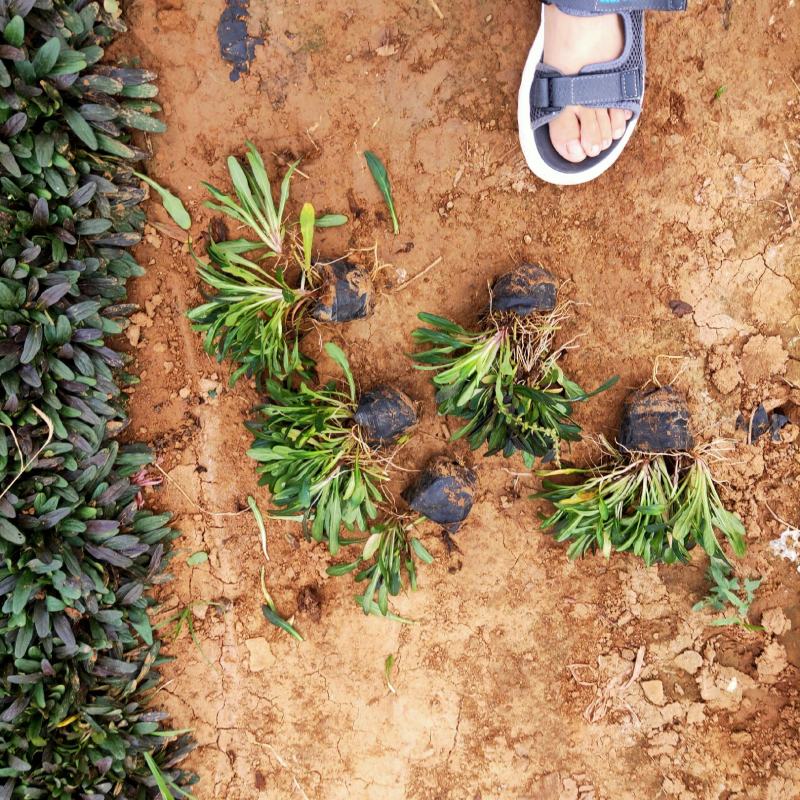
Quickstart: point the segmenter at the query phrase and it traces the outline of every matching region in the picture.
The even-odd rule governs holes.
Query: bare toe
[[[612,128],[608,109],[596,109],[596,115],[600,133],[602,149],[607,149],[612,144]]]
[[[580,132],[581,144],[586,155],[590,157],[595,157],[601,152],[601,138],[600,127],[597,119],[596,110],[592,108],[578,107],[578,118],[580,125]]]
[[[618,140],[624,135],[626,127],[626,121],[629,117],[626,117],[626,111],[622,109],[612,108],[609,113],[613,139]]]
[[[586,155],[581,143],[581,132],[579,120],[577,114],[578,109],[572,105],[565,108],[559,116],[549,123],[549,132],[552,144],[556,150],[562,157],[571,162],[577,163],[585,159]]]

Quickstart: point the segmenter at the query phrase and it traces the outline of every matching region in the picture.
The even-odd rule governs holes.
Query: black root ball
[[[492,288],[492,308],[496,311],[511,311],[521,316],[536,312],[549,312],[555,309],[557,297],[556,278],[547,270],[540,265],[532,264],[524,264],[516,269],[499,277]]]
[[[412,509],[442,526],[451,533],[455,533],[470,512],[473,504],[477,478],[473,471],[446,457],[437,457],[430,461],[416,482],[404,492],[404,497]]]
[[[347,261],[340,261],[323,265],[319,269],[323,284],[321,293],[312,311],[312,316],[319,321],[342,323],[368,317],[374,309],[375,293],[373,282],[368,272],[359,266]]]
[[[402,392],[387,385],[381,385],[365,393],[361,397],[354,417],[369,444],[382,444],[391,443],[416,424],[418,420],[415,406],[412,400]]]
[[[633,392],[625,402],[619,436],[619,445],[628,450],[656,453],[674,451],[687,451],[692,449],[694,442],[689,426],[689,411],[684,397],[671,387],[662,387]]]

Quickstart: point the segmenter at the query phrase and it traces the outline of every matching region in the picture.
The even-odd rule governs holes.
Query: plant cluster
[[[354,418],[358,402],[354,378],[344,353],[334,343],[326,343],[326,352],[340,367],[346,379],[346,390],[340,389],[335,380],[315,389],[303,381],[297,389],[287,388],[272,380],[265,382],[270,402],[260,407],[258,419],[246,424],[254,436],[254,442],[247,454],[258,463],[259,483],[269,485],[273,503],[279,510],[272,516],[302,522],[316,541],[327,540],[331,555],[339,551],[342,524],[349,530],[365,531],[377,514],[377,505],[384,501],[379,485],[388,479],[385,460],[360,437]]]
[[[163,131],[163,124],[150,115],[156,111],[154,75],[148,71],[100,64],[106,46],[123,27],[117,16],[86,0],[0,0],[0,296],[0,648],[0,798],[157,798],[166,789],[182,796],[186,777],[176,766],[191,745],[184,734],[163,728],[164,713],[146,707],[159,678],[160,644],[148,621],[149,587],[161,579],[174,533],[165,516],[141,508],[141,472],[152,455],[141,445],[120,446],[114,437],[128,424],[121,395],[123,356],[107,344],[107,337],[121,332],[133,307],[126,302],[126,282],[143,271],[126,249],[139,241],[144,193],[130,166],[146,154],[129,142],[132,130]]]
[[[718,537],[719,533],[737,556],[745,555],[744,526],[739,518],[725,508],[721,500],[708,463],[709,448],[700,448],[694,453],[655,454],[637,453],[631,457],[605,442],[606,459],[601,466],[587,469],[564,468],[544,473],[543,491],[535,497],[550,501],[557,510],[543,521],[543,530],[553,529],[558,542],[571,542],[567,553],[571,559],[599,549],[607,558],[612,551],[630,552],[642,558],[646,564],[686,562],[691,549],[698,545],[712,557],[723,558],[725,551]],[[578,476],[577,482],[568,484],[553,480],[565,476]]]
[[[453,435],[452,441],[466,437],[473,450],[486,444],[488,456],[501,452],[508,458],[519,450],[527,467],[532,467],[537,457],[558,460],[561,443],[581,441],[581,428],[572,418],[573,405],[607,389],[617,380],[611,379],[589,394],[567,377],[558,363],[566,348],[554,348],[553,341],[567,314],[566,304],[549,312],[522,314],[511,311],[496,311],[488,313],[477,331],[467,329],[447,319],[427,313],[419,313],[419,319],[428,325],[413,332],[413,340],[429,348],[412,356],[420,369],[432,371],[439,413],[467,420]]]
[[[230,218],[246,238],[212,241],[207,248],[208,263],[197,258],[199,275],[210,289],[204,303],[188,313],[196,329],[204,334],[205,349],[219,359],[229,359],[234,365],[231,383],[244,376],[253,378],[266,397],[255,418],[246,424],[255,439],[247,454],[256,461],[261,484],[269,487],[274,507],[269,516],[298,522],[315,541],[326,541],[331,554],[336,556],[342,546],[359,545],[365,549],[356,563],[331,567],[331,574],[343,574],[364,565],[357,579],[370,579],[367,591],[356,599],[366,612],[392,617],[387,599],[401,590],[401,568],[409,573],[412,587],[417,586],[412,552],[425,562],[431,558],[418,539],[407,536],[407,526],[386,507],[385,483],[388,479],[392,455],[381,446],[395,442],[370,441],[356,419],[360,406],[355,380],[344,352],[331,342],[325,345],[326,352],[342,371],[344,381],[315,384],[316,364],[299,350],[304,321],[318,303],[327,307],[321,319],[328,319],[335,301],[322,295],[325,280],[343,281],[336,270],[319,270],[311,258],[315,229],[344,224],[346,217],[333,214],[317,217],[313,205],[305,202],[296,222],[287,222],[287,204],[296,163],[290,165],[282,178],[276,204],[262,156],[250,142],[244,167],[234,156],[227,161],[235,198],[206,183],[213,200],[206,205]],[[388,176],[381,162],[369,152],[368,163],[396,221]],[[264,606],[265,617],[277,625],[274,604]],[[383,416],[391,428],[400,417]],[[353,534],[342,538],[342,528]]]
[[[730,602],[737,616],[716,624],[747,624],[745,618],[752,596],[760,581],[746,580],[741,588],[727,554],[728,547],[737,558],[746,554],[745,529],[741,519],[724,506],[711,466],[725,458],[725,441],[696,446],[689,430],[689,414],[684,398],[669,386],[631,393],[626,403],[617,447],[600,438],[601,463],[585,468],[567,467],[539,473],[543,476],[542,491],[533,498],[547,500],[556,510],[542,521],[542,530],[552,530],[557,542],[569,542],[568,556],[573,559],[598,550],[607,558],[614,552],[629,552],[643,559],[646,564],[688,562],[691,550],[699,546],[710,558],[709,576],[713,585],[710,595],[695,607],[721,609]]]
[[[227,358],[238,365],[231,378],[231,385],[244,375],[260,382],[265,376],[274,381],[290,381],[295,374],[309,380],[314,363],[299,350],[301,325],[320,282],[319,274],[312,263],[313,236],[315,227],[328,227],[343,224],[347,218],[340,215],[327,215],[317,218],[312,204],[305,204],[299,219],[290,226],[285,219],[291,181],[297,162],[289,166],[281,182],[279,202],[275,204],[268,174],[261,155],[252,143],[248,143],[246,170],[234,156],[228,157],[228,168],[235,194],[235,199],[208,183],[204,184],[214,199],[205,204],[244,227],[254,240],[242,238],[210,243],[207,248],[208,264],[196,257],[200,277],[214,292],[207,297],[207,302],[191,310],[188,315],[196,330],[204,334],[204,349],[219,360]]]

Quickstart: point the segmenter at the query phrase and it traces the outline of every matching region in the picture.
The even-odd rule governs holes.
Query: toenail
[[[615,129],[613,133],[614,138],[617,139],[621,138],[624,134],[624,128],[620,127],[620,128]]]
[[[608,148],[611,144],[612,139],[604,139],[602,144],[603,148]]]
[[[594,156],[598,155],[600,151],[600,147],[597,145],[592,145],[590,149],[590,156]]]
[[[633,115],[631,111],[627,110],[626,109],[625,116],[626,114],[626,119],[630,120]]]
[[[567,143],[566,148],[569,153],[574,156],[578,156],[583,155],[583,150],[578,140],[572,140]]]

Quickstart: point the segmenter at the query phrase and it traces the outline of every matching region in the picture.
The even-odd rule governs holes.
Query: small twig
[[[52,440],[54,435],[54,426],[50,418],[32,404],[31,408],[45,423],[48,430],[48,435],[45,442],[27,462],[24,461],[24,456],[15,433],[12,427],[4,424],[3,427],[7,427],[10,431],[19,455],[21,465],[18,473],[0,494],[0,500],[9,492],[11,488],[35,461],[42,452],[48,447]]]
[[[435,0],[429,0],[429,4],[440,20],[444,20],[444,15],[440,8]]]
[[[432,263],[398,287],[394,289],[395,293],[403,290],[415,281],[423,276],[442,262],[443,257],[439,255]]]
[[[298,781],[295,775],[287,763],[272,745],[268,744],[266,746],[271,752],[273,756],[281,767],[287,771],[292,776],[293,786],[298,791],[304,800],[310,800]]]
[[[216,512],[208,510],[195,501],[180,485],[175,479],[170,476],[158,463],[153,463],[153,467],[159,471],[170,483],[172,483],[182,496],[187,500],[198,510],[202,513],[211,516],[238,516],[244,514],[251,513],[250,508],[234,512]]]
[[[794,168],[795,167],[796,169],[796,163],[794,158],[790,150],[786,141],[785,139],[783,142],[785,150]]]

